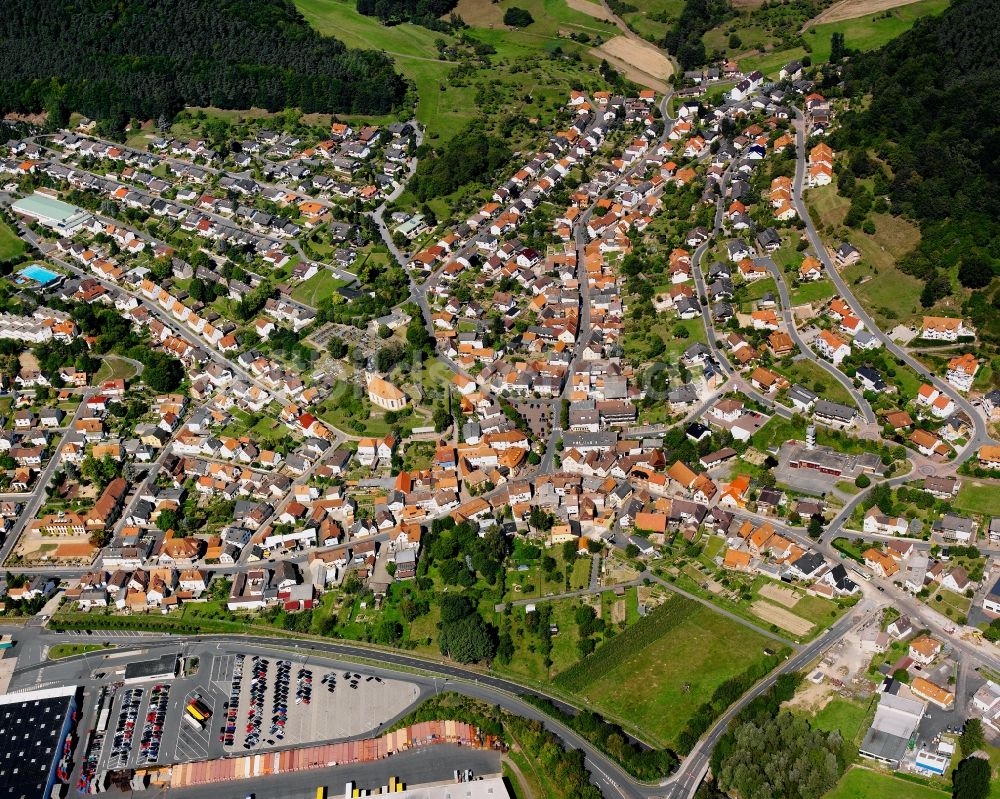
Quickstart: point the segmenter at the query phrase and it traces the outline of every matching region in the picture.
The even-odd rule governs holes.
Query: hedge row
[[[564,712],[549,700],[533,694],[525,694],[520,697],[529,702],[572,729],[618,763],[630,774],[640,780],[648,782],[657,781],[667,776],[674,771],[678,763],[677,755],[670,749],[645,748],[631,739],[620,726],[606,721],[599,715],[591,711],[582,711],[575,715]]]

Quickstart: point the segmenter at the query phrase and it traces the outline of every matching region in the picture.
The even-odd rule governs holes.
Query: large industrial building
[[[78,689],[74,686],[0,695],[0,796],[16,799],[49,799],[57,782],[63,783],[68,779],[70,747],[65,746],[76,720]]]
[[[91,214],[84,210],[64,202],[47,194],[36,192],[34,194],[16,201],[11,206],[14,212],[29,219],[33,220],[63,236],[72,236],[92,219]]]
[[[886,692],[882,694],[874,719],[859,749],[861,755],[897,768],[911,745],[911,741],[923,716],[925,706],[922,702]]]

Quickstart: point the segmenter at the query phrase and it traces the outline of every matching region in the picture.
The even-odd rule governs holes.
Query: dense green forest
[[[121,126],[131,117],[144,119],[171,116],[186,105],[237,108],[261,107],[273,111],[296,106],[307,112],[383,113],[391,111],[402,99],[406,86],[387,57],[375,51],[349,50],[339,41],[318,35],[304,20],[290,0],[5,0],[0,18],[0,110],[29,112],[47,109],[63,120],[71,110]]]
[[[995,69],[1000,57],[1000,0],[959,0],[940,16],[926,18],[878,51],[853,56],[846,73],[846,93],[858,99],[870,94],[872,102],[842,117],[843,126],[834,139],[835,149],[851,153],[843,166],[858,179],[873,171],[878,186],[887,190],[892,210],[920,223],[921,244],[899,264],[903,270],[926,281],[922,301],[926,307],[953,292],[953,278],[974,291],[966,309],[987,339],[1000,344],[1000,291],[988,291],[1000,259],[1000,129],[997,125],[1000,90]],[[865,150],[875,153],[878,160],[866,157]]]
[[[666,35],[663,43],[666,50],[675,55],[683,69],[691,69],[704,65],[708,58],[702,37],[709,30],[717,25],[733,12],[727,0],[686,0],[679,18],[671,29]]]
[[[431,151],[428,145],[423,146],[416,173],[410,184],[410,188],[420,201],[447,195],[460,188],[475,181],[486,181],[510,160],[511,152],[503,140],[485,132],[480,124],[473,123],[467,128],[458,134],[439,151]]]
[[[359,14],[378,17],[383,23],[392,24],[408,21],[434,29],[443,27],[439,18],[456,8],[457,0],[356,0],[356,7]]]

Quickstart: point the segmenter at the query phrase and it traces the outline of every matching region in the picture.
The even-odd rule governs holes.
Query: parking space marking
[[[235,656],[231,655],[215,656],[213,660],[211,682],[219,687],[223,694],[228,695],[229,689],[231,685],[233,670],[235,666]]]

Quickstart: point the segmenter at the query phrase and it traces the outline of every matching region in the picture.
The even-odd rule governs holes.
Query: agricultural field
[[[557,678],[557,685],[582,697],[599,710],[644,733],[645,737],[666,745],[673,743],[695,710],[708,699],[722,682],[744,671],[763,655],[769,640],[751,629],[691,600],[672,596],[662,609],[644,619]]]

